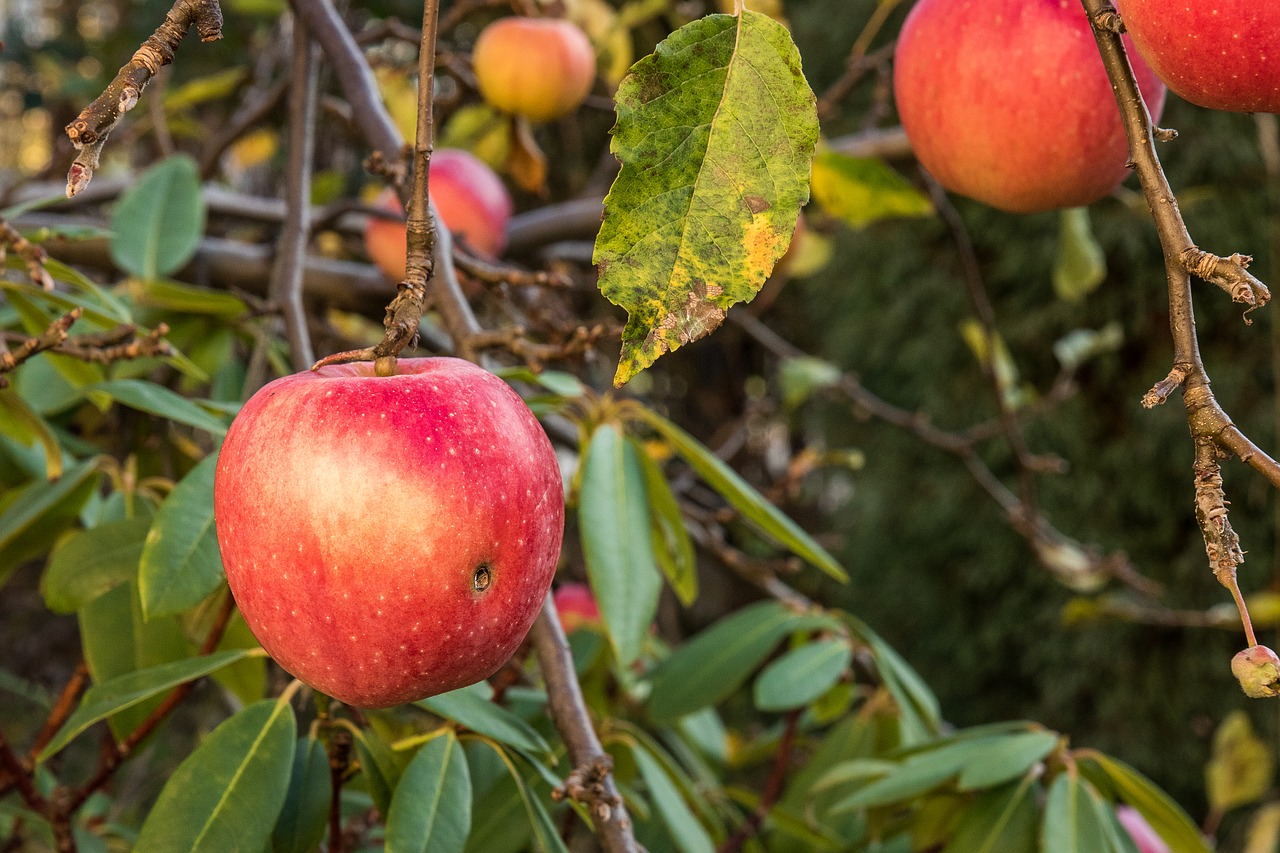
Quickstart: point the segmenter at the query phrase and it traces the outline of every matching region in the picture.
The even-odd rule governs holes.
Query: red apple
[[[1135,809],[1127,805],[1120,805],[1116,807],[1117,817],[1137,848],[1140,853],[1171,853],[1170,847],[1156,832],[1142,815]]]
[[[586,626],[599,626],[602,621],[602,614],[593,593],[587,584],[574,582],[564,584],[555,590],[554,599],[562,627],[567,634]]]
[[[477,682],[501,667],[525,637],[550,587],[561,544],[564,512],[559,466],[549,440],[519,396],[496,376],[457,358],[400,359],[397,376],[377,377],[370,363],[336,365],[280,378],[264,387],[245,404],[229,430],[217,463],[214,501],[217,536],[230,587],[248,625],[271,656],[289,672],[324,693],[355,706],[377,708],[415,700]]]
[[[1138,52],[1173,92],[1198,105],[1224,111],[1280,113],[1280,4],[1274,0],[1114,0]]]
[[[897,42],[894,71],[894,90],[901,121],[920,163],[946,188],[1008,211],[1025,213],[1090,204],[1111,192],[1128,175],[1126,135],[1085,11],[1077,0],[919,0],[907,16]],[[1133,67],[1152,116],[1160,115],[1166,89],[1135,55]]]
[[[505,247],[507,226],[513,211],[512,199],[498,175],[483,162],[466,150],[442,148],[433,152],[429,170],[429,193],[444,224],[471,249],[489,258],[496,258]],[[370,217],[364,233],[367,254],[387,276],[397,281],[404,280],[406,265],[406,229],[404,223]],[[403,209],[394,191],[387,189],[376,202],[386,209],[403,214]]]
[[[596,75],[596,55],[588,38],[578,26],[567,20],[547,18],[506,17],[494,21],[482,31],[473,48],[472,61],[480,93],[488,103],[500,110],[540,122],[558,118],[576,109],[589,93]]]

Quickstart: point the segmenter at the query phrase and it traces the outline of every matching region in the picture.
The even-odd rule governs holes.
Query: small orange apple
[[[472,60],[480,92],[487,102],[502,111],[520,115],[537,122],[549,121],[572,112],[583,102],[592,87],[596,74],[596,56],[588,38],[578,26],[567,20],[546,18],[507,17],[496,20],[482,31],[474,46]]]
[[[444,225],[469,248],[488,258],[496,258],[505,247],[507,226],[513,211],[513,202],[501,180],[487,165],[465,150],[442,148],[431,154],[429,192]],[[406,229],[404,223],[371,217],[366,225],[364,237],[367,254],[387,276],[397,281],[404,280],[406,265]],[[401,213],[403,209],[393,190],[388,189],[379,197],[377,205]]]

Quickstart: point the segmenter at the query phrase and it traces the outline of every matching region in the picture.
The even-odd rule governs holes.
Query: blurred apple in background
[[[582,103],[591,89],[596,76],[596,54],[586,34],[576,25],[568,20],[549,18],[505,17],[494,21],[482,31],[472,50],[472,62],[480,92],[486,101],[498,109],[539,122],[549,121],[572,112]]]
[[[602,623],[601,611],[589,586],[585,583],[571,582],[558,587],[553,594],[562,627],[567,635],[583,627],[600,627]]]
[[[500,177],[478,158],[464,150],[442,148],[433,152],[429,172],[429,192],[444,223],[453,235],[475,252],[490,259],[498,257],[506,246],[506,229],[513,212],[513,202]],[[406,229],[403,222],[369,217],[364,236],[367,254],[387,276],[398,282],[405,277]],[[389,189],[379,196],[377,204],[388,210],[404,212],[395,193]]]

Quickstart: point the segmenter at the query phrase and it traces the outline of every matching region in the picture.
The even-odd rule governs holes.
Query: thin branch
[[[165,66],[172,62],[178,45],[192,26],[196,27],[203,42],[221,39],[222,15],[218,0],[177,0],[155,32],[147,38],[100,96],[84,109],[66,128],[67,135],[79,153],[68,172],[66,195],[71,198],[88,186],[98,165],[101,151],[109,135],[123,114],[135,106],[149,81]]]
[[[88,681],[89,673],[86,662],[82,660],[78,665],[64,687],[28,752],[27,761],[33,764],[36,757],[50,741],[74,711],[77,699]]]
[[[738,853],[749,840],[757,835],[766,817],[781,796],[793,753],[796,732],[802,709],[796,709],[787,714],[783,732],[774,757],[774,761],[757,805],[753,812],[743,824],[724,844],[719,847],[717,853]]]
[[[608,770],[608,758],[597,735],[575,674],[572,657],[552,596],[548,593],[531,635],[546,684],[551,717],[565,742],[574,771],[570,778],[590,781],[578,791],[586,800],[605,853],[640,853],[634,837],[630,818]]]
[[[987,352],[981,363],[983,373],[991,387],[1002,434],[1013,453],[1017,464],[1022,510],[1030,518],[1037,515],[1035,473],[1043,468],[1027,446],[1018,414],[1009,403],[1008,392],[996,369],[996,349],[999,338],[994,310],[986,290],[973,242],[961,217],[949,200],[944,189],[933,179],[922,171],[935,205],[951,233],[960,257],[963,278],[970,305],[982,329]]]
[[[303,303],[303,270],[309,232],[311,181],[318,82],[317,51],[303,23],[295,17],[293,31],[293,53],[290,71],[289,108],[289,152],[285,186],[286,216],[277,247],[269,298],[281,308],[292,366],[298,371],[306,370],[315,360],[308,331],[306,314]]]
[[[27,240],[8,222],[0,216],[0,265],[4,262],[7,249],[11,249],[21,257],[32,280],[46,291],[53,291],[54,281],[43,265],[49,256],[42,247]]]
[[[1159,586],[1137,572],[1122,553],[1104,554],[1095,548],[1083,545],[1059,532],[1045,517],[1031,510],[995,476],[977,454],[975,444],[982,436],[949,432],[932,425],[925,415],[893,405],[866,389],[854,375],[844,373],[834,386],[859,410],[908,432],[923,442],[958,458],[983,490],[1001,507],[1014,530],[1024,537],[1032,547],[1042,565],[1070,587],[1082,589],[1096,585],[1096,578],[1110,576],[1147,596],[1158,594]],[[780,358],[799,358],[803,353],[747,311],[731,311],[727,318]]]
[[[21,364],[38,353],[55,348],[67,339],[70,328],[83,313],[83,309],[76,307],[66,314],[56,319],[41,334],[27,339],[12,351],[0,351],[0,388],[6,387],[8,383],[3,374],[13,371]]]

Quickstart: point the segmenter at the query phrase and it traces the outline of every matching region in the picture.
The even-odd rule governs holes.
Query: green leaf
[[[842,374],[837,366],[819,358],[808,356],[784,359],[779,366],[778,377],[783,396],[784,405],[791,410],[806,402],[815,391],[832,386],[839,382]]]
[[[57,280],[65,283],[94,301],[101,308],[102,313],[118,323],[125,324],[134,323],[133,316],[126,304],[77,270],[53,258],[48,258],[44,264],[46,270]],[[93,236],[110,236],[110,232],[104,232]]]
[[[90,688],[85,694],[79,706],[39,756],[41,761],[46,760],[67,745],[70,741],[96,723],[118,712],[171,689],[181,684],[207,675],[219,669],[253,654],[253,650],[233,650],[171,662],[127,673]]]
[[[1078,302],[1091,293],[1104,281],[1107,273],[1106,258],[1093,233],[1087,206],[1061,210],[1059,217],[1059,234],[1052,278],[1055,293],[1061,298],[1070,302]]]
[[[1173,849],[1182,853],[1209,853],[1209,849],[1195,824],[1172,798],[1139,772],[1118,759],[1090,750],[1078,760],[1082,771],[1094,770],[1097,775],[1089,778],[1107,784],[1119,798],[1140,812],[1160,837]]]
[[[506,767],[524,805],[531,829],[539,849],[545,853],[569,853],[556,826],[547,811],[545,806],[522,775],[510,757],[498,744],[486,742],[502,760]]]
[[[689,607],[697,597],[698,581],[693,545],[684,523],[679,504],[660,466],[638,446],[636,455],[643,470],[649,505],[651,534],[654,554],[666,580],[681,603]]]
[[[679,789],[658,760],[643,747],[633,746],[631,751],[654,805],[681,853],[715,853],[715,846],[712,838],[690,809]]]
[[[805,706],[825,693],[848,669],[852,661],[852,650],[846,640],[830,639],[811,642],[791,650],[768,665],[754,683],[754,699],[756,707],[763,711],[784,711]]]
[[[1264,797],[1272,785],[1275,762],[1271,746],[1254,732],[1249,716],[1243,711],[1237,710],[1229,713],[1214,733],[1212,754],[1205,768],[1206,792],[1211,809],[1223,812],[1258,801]]]
[[[1050,787],[1041,828],[1041,853],[1105,853],[1112,848],[1107,829],[1100,816],[1096,796],[1087,782],[1082,782],[1076,773],[1064,772],[1059,774]]]
[[[793,521],[762,496],[722,460],[681,428],[650,409],[638,406],[636,410],[643,420],[662,436],[704,481],[721,495],[748,520],[766,535],[832,577],[843,582],[848,580],[847,574],[831,554]]]
[[[305,736],[298,739],[295,749],[292,768],[284,802],[271,837],[271,853],[310,853],[317,848],[326,831],[332,788],[328,758],[323,744],[315,737]]]
[[[645,489],[645,476],[640,461],[641,451],[625,437],[617,424],[604,424],[596,429],[582,458],[579,506],[579,525],[588,576],[620,666],[628,666],[639,657],[647,633],[656,612],[662,581],[654,556],[649,505]]]
[[[61,291],[45,291],[16,282],[0,279],[0,287],[27,324],[28,332],[34,334],[48,327],[48,322],[44,322],[38,330],[33,327],[31,308],[36,307],[49,321],[78,307],[82,310],[81,322],[104,328],[111,328],[122,322],[115,309],[103,307],[97,299],[76,293]],[[93,366],[61,355],[56,357],[80,364],[84,369]]]
[[[79,610],[77,616],[85,659],[95,684],[103,684],[125,674],[171,662],[188,659],[192,653],[192,649],[176,619],[169,618],[144,621],[135,583],[130,581],[99,597]],[[111,716],[110,724],[117,737],[124,738],[163,698],[155,696]]]
[[[1029,771],[1032,766],[1043,759],[1058,745],[1060,738],[1055,732],[1045,731],[1020,733],[998,738],[975,758],[967,762],[958,780],[957,786],[960,791],[978,790],[997,786],[1021,777]]]
[[[403,773],[395,791],[386,821],[386,853],[413,851],[417,853],[460,853],[465,847],[471,824],[471,784],[467,762],[455,734],[450,731],[430,741],[421,748]]]
[[[658,666],[651,675],[652,689],[646,705],[650,713],[658,721],[671,721],[725,699],[738,688],[786,635],[794,631],[830,627],[833,621],[826,616],[797,614],[774,600],[751,605],[732,614],[692,638]]]
[[[359,759],[360,768],[370,794],[380,814],[388,814],[393,794],[399,778],[399,772],[395,757],[387,745],[372,731],[355,728],[352,732]]]
[[[856,636],[868,643],[876,657],[877,667],[886,687],[893,696],[899,710],[900,741],[904,747],[922,743],[936,736],[941,731],[940,707],[937,699],[918,673],[884,640],[862,621],[846,613],[843,617]]]
[[[55,302],[71,304],[71,300],[64,294],[47,292],[31,288],[12,289],[11,284],[0,279],[0,288],[6,291],[5,297],[10,305],[18,312],[27,335],[37,335],[43,333],[51,323],[70,309],[49,310],[39,302]],[[105,375],[101,366],[84,362],[64,355],[47,352],[40,355],[40,360],[45,361],[74,388],[79,389],[102,380]],[[95,405],[103,405],[102,394],[93,399]],[[40,407],[33,403],[33,407]]]
[[[963,814],[953,836],[942,853],[1035,853],[1037,840],[1037,822],[1036,787],[1031,779],[985,792]]]
[[[207,431],[216,437],[225,435],[228,425],[221,419],[211,414],[192,401],[168,389],[154,383],[135,379],[121,379],[97,383],[85,390],[103,392],[116,401],[132,408]]]
[[[601,293],[629,312],[615,384],[621,385],[664,354],[714,331],[731,305],[752,299],[788,245],[801,206],[808,200],[810,167],[818,132],[815,98],[802,74],[799,54],[786,29],[763,14],[747,11],[740,16],[710,15],[682,27],[658,45],[652,55],[636,63],[617,91],[617,119],[610,148],[623,166],[606,199],[604,219],[595,244],[594,262],[599,264]]]
[[[288,790],[295,746],[296,722],[289,702],[267,700],[249,706],[217,727],[171,776],[140,830],[135,849],[163,853],[224,853],[235,850],[260,851],[267,845]]]
[[[62,475],[63,469],[62,451],[48,423],[13,389],[0,389],[0,433],[28,446],[39,443],[44,455],[47,480],[56,480]]]
[[[120,197],[112,216],[113,237],[109,245],[113,262],[131,275],[147,280],[171,273],[182,267],[194,254],[204,229],[205,213],[197,164],[191,157],[180,155],[165,159],[141,174],[131,188]]]
[[[860,787],[852,794],[834,803],[827,812],[833,815],[855,810],[909,801],[935,788],[954,777],[963,763],[965,757],[957,750],[939,749],[911,756],[884,775]],[[874,772],[879,764],[859,761],[837,765],[822,781],[822,785],[837,784],[846,780],[857,783],[864,773]]]
[[[814,199],[828,213],[857,229],[888,218],[930,216],[933,212],[933,206],[928,197],[897,172],[879,159],[854,157],[831,150],[820,150],[814,159],[811,182]]]
[[[148,517],[133,517],[74,533],[59,542],[52,554],[41,581],[41,591],[50,610],[60,613],[71,613],[123,583],[136,577],[146,535],[151,523]]]
[[[489,687],[483,683],[420,700],[414,704],[439,716],[452,720],[473,731],[514,747],[532,752],[545,754],[551,752],[548,743],[533,727],[506,709],[488,701]]]
[[[247,304],[237,296],[226,292],[159,278],[133,284],[136,300],[139,304],[185,314],[205,314],[229,319],[242,316],[249,311]]]
[[[219,587],[225,577],[214,527],[213,494],[217,453],[207,456],[187,473],[161,505],[148,534],[139,569],[139,591],[144,617],[148,619],[182,612],[196,605]]]
[[[44,515],[73,493],[79,486],[97,473],[97,461],[92,459],[75,465],[56,481],[38,481],[27,484],[17,492],[17,498],[0,512],[0,549],[5,548]]]

